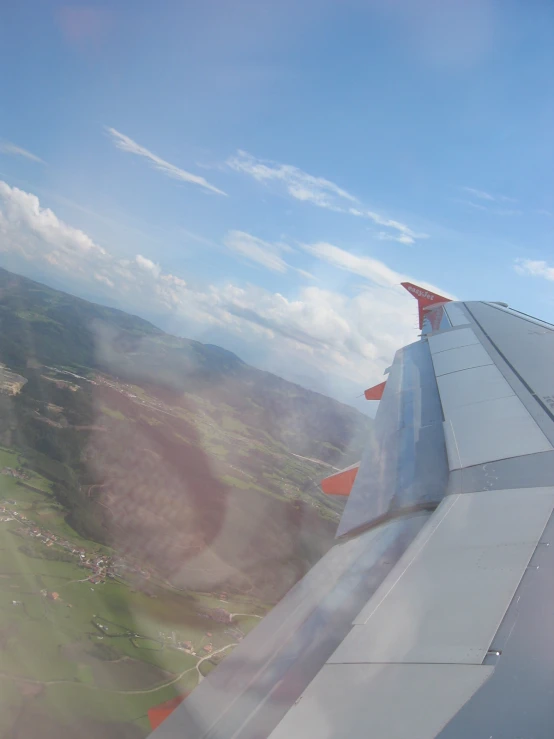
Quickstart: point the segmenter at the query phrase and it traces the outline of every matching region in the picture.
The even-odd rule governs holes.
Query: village
[[[78,581],[91,587],[100,586],[109,579],[125,582],[139,577],[147,582],[154,575],[149,570],[125,559],[117,554],[90,548],[80,545],[40,524],[25,506],[22,511],[18,500],[6,498],[0,501],[0,522],[15,522],[19,525],[11,531],[15,534],[29,540],[35,557],[42,548],[47,559],[59,559],[63,561],[72,561],[85,571],[83,579]],[[212,592],[203,595],[220,602],[221,606],[196,610],[196,616],[208,622],[212,622],[219,638],[214,641],[214,634],[207,622],[205,633],[197,634],[193,640],[187,632],[159,630],[155,635],[148,636],[127,632],[114,633],[113,625],[95,616],[91,621],[100,632],[97,637],[101,640],[112,637],[128,638],[137,649],[144,647],[151,649],[155,643],[159,649],[173,649],[204,660],[221,651],[218,644],[222,633],[230,637],[235,644],[242,640],[245,634],[239,626],[233,623],[233,614],[224,608],[229,602],[227,592]],[[0,473],[15,478],[23,484],[32,477],[24,468],[4,467]],[[73,607],[58,592],[42,589],[39,593],[46,599],[65,603],[68,608]],[[12,606],[22,606],[21,600],[12,600]]]
[[[1,470],[1,474],[13,477],[18,479],[25,480],[30,479],[31,475],[22,468],[20,467],[15,469],[9,467],[5,467]]]
[[[47,529],[37,526],[35,522],[28,519],[26,515],[15,508],[17,501],[13,500],[6,500],[0,504],[0,522],[8,522],[14,520],[21,524],[21,528],[17,530],[18,534],[31,538],[48,548],[57,547],[69,553],[75,557],[79,565],[91,571],[87,579],[93,584],[98,584],[105,581],[107,577],[115,578],[117,574],[117,566],[122,567],[121,563],[116,563],[113,557],[97,553],[89,553],[82,547],[77,546],[68,540],[58,536]],[[3,469],[2,474],[8,474]]]
[[[88,552],[84,547],[80,547],[29,520],[26,515],[16,509],[17,501],[11,499],[0,502],[0,522],[16,521],[22,525],[16,533],[28,537],[50,549],[56,547],[74,556],[78,565],[91,572],[83,581],[95,586],[104,583],[107,579],[124,578],[125,574],[140,575],[146,579],[151,578],[151,573],[142,567],[130,563],[116,555],[109,555],[98,552]],[[237,626],[232,626],[232,614],[222,607],[197,611],[197,616],[221,624],[228,624],[229,628],[224,632],[239,642],[245,635]],[[180,641],[174,632],[168,633],[160,631],[157,637],[165,644],[196,655],[191,641]],[[227,593],[211,593],[211,597],[216,597],[223,603],[227,603]],[[2,474],[26,475],[26,473],[4,468]],[[57,593],[47,593],[46,591],[42,594],[56,601],[59,597]],[[201,647],[204,652],[209,653],[214,647],[208,643]],[[209,638],[213,635],[208,631],[205,635]]]

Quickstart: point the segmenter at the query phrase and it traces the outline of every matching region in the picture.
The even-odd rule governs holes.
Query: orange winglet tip
[[[326,494],[333,495],[348,496],[350,493],[357,475],[360,463],[359,462],[324,479],[320,483],[322,491]]]
[[[179,695],[161,704],[154,706],[148,710],[148,717],[152,731],[156,729],[184,700],[188,694],[186,695]]]
[[[364,395],[367,400],[381,400],[386,385],[386,381],[383,382],[378,384],[364,391]]]
[[[435,293],[425,288],[421,287],[409,282],[402,282],[401,285],[416,298],[418,303],[419,315],[419,325],[420,329],[423,328],[424,312],[425,309],[432,305],[451,301],[450,299]]]

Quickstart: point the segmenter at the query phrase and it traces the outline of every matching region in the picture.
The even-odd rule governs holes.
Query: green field
[[[26,518],[0,522],[0,737],[9,737],[12,730],[29,731],[28,726],[45,724],[61,730],[91,720],[91,737],[99,724],[107,736],[119,736],[125,725],[131,723],[141,737],[148,732],[147,709],[193,688],[198,680],[197,662],[208,653],[202,648],[210,643],[215,651],[237,641],[235,637],[224,632],[230,627],[201,616],[211,609],[224,607],[237,615],[232,624],[246,634],[260,620],[247,614],[262,615],[267,609],[255,599],[244,596],[225,603],[211,593],[186,593],[151,582],[148,593],[117,579],[94,585],[85,579],[90,573],[80,565],[78,555],[71,562],[49,558],[69,555],[33,539],[27,532],[31,526],[63,538],[76,546],[99,553],[108,550],[79,536],[65,521],[65,509],[50,495],[50,481],[30,470],[31,477],[25,481],[33,490],[8,475],[0,475],[0,503],[10,512]],[[20,466],[28,461],[16,452],[0,449],[0,468]],[[186,641],[191,642],[196,656],[175,646]],[[208,674],[214,665],[206,659],[201,666],[202,674]]]

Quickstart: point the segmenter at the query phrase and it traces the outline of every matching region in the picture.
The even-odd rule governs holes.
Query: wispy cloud
[[[545,260],[535,260],[519,258],[515,262],[514,267],[515,271],[520,274],[543,278],[550,281],[554,281],[554,266],[549,265]]]
[[[115,129],[107,126],[106,129],[116,147],[123,151],[145,158],[157,170],[174,179],[197,185],[206,190],[222,195],[226,195],[226,193],[208,182],[205,178],[191,173],[182,169],[158,156],[125,135]]]
[[[403,290],[399,288],[401,282],[406,281],[416,282],[421,286],[455,300],[454,296],[435,286],[391,269],[382,261],[366,256],[359,256],[337,246],[326,242],[318,242],[311,244],[301,244],[302,248],[311,255],[337,268],[359,276],[381,287],[398,289],[400,294],[403,295]]]
[[[411,245],[418,239],[423,239],[428,238],[428,234],[416,232],[405,224],[395,220],[387,218],[373,211],[367,210],[361,210],[354,208],[350,208],[349,213],[353,215],[366,218],[378,225],[391,229],[392,233],[381,231],[375,235],[380,240],[395,241],[402,244]]]
[[[312,175],[292,165],[257,158],[245,151],[239,150],[236,155],[226,160],[226,166],[233,170],[253,177],[256,181],[266,183],[273,181],[282,185],[290,196],[297,200],[310,203],[318,207],[333,211],[366,218],[378,225],[390,229],[391,233],[383,232],[377,233],[377,238],[409,245],[414,243],[416,239],[427,238],[427,234],[418,233],[405,224],[382,215],[364,207],[357,197],[335,183],[325,178]]]
[[[379,285],[387,287],[394,286],[407,279],[407,277],[391,269],[381,261],[365,256],[358,256],[327,242],[319,242],[312,244],[302,244],[302,248],[311,255],[326,262],[334,267],[344,270],[365,278]]]
[[[345,201],[358,202],[357,198],[331,181],[324,178],[311,175],[292,165],[283,164],[268,160],[259,159],[240,149],[235,156],[231,157],[226,161],[226,165],[235,171],[247,174],[261,182],[278,181],[284,184],[288,193],[297,200],[309,202],[320,207],[335,210],[340,209],[340,203]]]
[[[305,270],[294,267],[283,259],[282,253],[294,251],[289,245],[283,242],[268,242],[243,231],[235,230],[229,230],[224,239],[224,243],[227,248],[249,261],[260,265],[274,272],[283,273],[291,270],[310,280],[316,279],[314,275]]]
[[[281,252],[286,249],[283,244],[268,242],[263,240],[243,231],[231,230],[226,235],[224,239],[224,243],[226,247],[250,261],[261,265],[272,271],[283,273],[287,271],[289,265],[282,259]]]
[[[517,202],[515,199],[504,195],[494,194],[481,190],[469,187],[462,187],[461,189],[465,192],[472,196],[481,200],[492,202],[510,202],[514,203]]]
[[[38,163],[45,164],[44,160],[39,157],[31,152],[10,142],[4,141],[6,142],[0,142],[0,153],[8,154],[17,156],[21,156],[25,158]]]
[[[515,216],[522,215],[523,211],[517,208],[501,207],[495,204],[493,200],[489,200],[490,205],[484,205],[483,202],[475,202],[467,199],[459,198],[454,198],[453,201],[473,209],[499,216]]]

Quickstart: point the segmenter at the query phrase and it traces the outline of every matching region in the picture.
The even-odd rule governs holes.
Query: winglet
[[[350,493],[357,475],[358,469],[360,464],[359,462],[322,480],[320,484],[323,492],[329,495],[333,495],[348,496]]]
[[[451,302],[450,299],[432,292],[426,289],[409,282],[402,282],[401,285],[416,298],[418,303],[419,315],[419,325],[420,329],[423,328],[424,313],[424,309],[434,304],[447,302]]]

